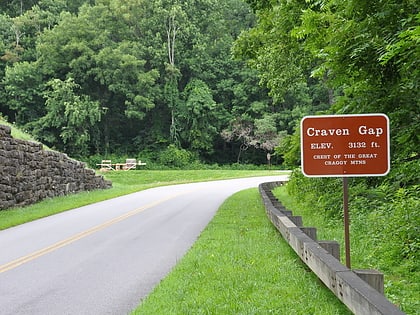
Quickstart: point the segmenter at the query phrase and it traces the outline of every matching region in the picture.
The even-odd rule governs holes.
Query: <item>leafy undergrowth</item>
[[[249,189],[236,194],[226,201],[189,251],[171,272],[142,303],[132,314],[240,314],[316,314],[322,315],[337,314],[351,314],[347,309],[305,266],[282,238],[266,217],[257,189]]]

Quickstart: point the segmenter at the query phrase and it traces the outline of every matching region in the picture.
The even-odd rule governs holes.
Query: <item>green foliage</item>
[[[168,166],[172,168],[188,168],[188,166],[197,162],[197,156],[190,152],[184,149],[179,148],[174,145],[170,145],[159,154],[159,163],[164,166]]]
[[[418,63],[420,50],[418,49],[419,33],[419,19],[418,7],[414,1],[370,1],[369,3],[357,0],[348,1],[331,0],[327,1],[249,1],[259,16],[258,24],[250,30],[243,33],[235,43],[234,52],[258,70],[262,83],[268,87],[275,100],[283,100],[289,91],[304,83],[311,87],[312,97],[312,108],[306,109],[306,114],[315,113],[320,109],[328,109],[315,100],[315,91],[321,91],[320,86],[327,87],[328,102],[323,104],[330,104],[330,113],[362,113],[381,112],[387,114],[391,120],[392,153],[394,158],[405,159],[417,154],[420,143],[419,132],[420,111],[418,88],[419,76]]]
[[[300,12],[306,7],[299,2],[281,2],[272,7],[270,6],[258,12],[260,19],[260,23],[251,31],[242,33],[233,48],[236,55],[240,56],[246,60],[259,71],[261,83],[268,87],[275,102],[282,102],[287,92],[297,86],[306,83],[305,72],[308,71],[309,57],[304,51],[304,47],[296,40],[290,36],[291,28],[298,23]]]
[[[40,105],[43,101],[42,95],[44,87],[43,88],[42,76],[34,64],[26,62],[21,62],[12,67],[6,67],[4,82],[5,88],[5,95],[8,100],[9,109],[16,111],[16,122],[20,125],[24,125],[33,119],[38,119],[44,115],[45,109]]]
[[[400,266],[402,262],[406,262],[408,271],[413,272],[420,272],[420,269],[417,263],[420,258],[420,210],[420,200],[419,196],[420,190],[420,186],[416,185],[409,189],[399,188],[391,197],[391,202],[378,209],[378,215],[384,223],[382,230],[372,231],[375,236],[381,235],[382,239],[379,245],[385,255],[384,259],[386,263],[392,263],[391,267],[396,266]]]
[[[20,125],[24,125],[70,155],[75,149],[62,144],[64,134],[60,126],[40,122],[49,108],[45,94],[48,82],[72,78],[80,88],[74,91],[74,96],[83,99],[87,98],[101,108],[101,120],[97,120],[82,152],[83,155],[116,153],[127,151],[132,154],[142,150],[160,150],[171,143],[199,154],[202,159],[219,158],[226,162],[233,162],[229,149],[225,151],[219,133],[229,124],[231,110],[236,105],[243,113],[250,104],[268,100],[266,90],[255,85],[255,73],[244,66],[243,62],[232,59],[230,50],[233,42],[240,33],[254,22],[254,16],[249,7],[239,0],[216,1],[212,0],[176,1],[117,0],[103,1],[45,1],[25,3],[20,12],[16,2],[8,5],[0,5],[9,15],[2,13],[0,27],[0,82],[4,88],[0,89],[0,110]],[[67,129],[65,139],[78,138],[76,130]]]
[[[243,32],[234,44],[233,49],[235,56],[244,60],[251,66],[258,70],[261,84],[265,85],[268,89],[275,105],[276,117],[276,127],[280,132],[277,137],[276,154],[282,157],[287,164],[295,166],[299,160],[298,143],[298,134],[292,136],[302,117],[328,108],[331,101],[329,92],[323,78],[314,78],[310,76],[312,68],[317,64],[317,60],[306,51],[301,39],[293,36],[294,28],[301,24],[300,17],[309,4],[301,2],[274,2],[252,1],[252,7],[257,8],[257,14],[259,18],[259,23],[249,31]]]
[[[195,79],[188,83],[184,92],[186,97],[184,108],[179,110],[180,114],[179,121],[182,126],[181,135],[181,140],[185,141],[191,149],[197,152],[203,152],[212,153],[213,149],[214,138],[218,133],[218,112],[223,111],[213,99],[212,93],[206,83],[200,80]]]
[[[99,103],[92,101],[89,97],[84,95],[80,96],[74,93],[80,87],[71,79],[64,81],[56,79],[50,81],[47,85],[49,89],[45,93],[47,114],[37,122],[36,130],[38,131],[37,135],[39,139],[46,140],[48,144],[54,144],[56,148],[65,151],[74,156],[82,156],[87,154],[90,137],[92,130],[95,125],[101,118],[101,111],[99,107]],[[56,134],[52,132],[46,134],[43,130],[53,130],[55,129],[61,131]]]
[[[331,86],[342,92],[333,108],[334,112],[351,113],[359,113],[382,112],[388,114],[391,119],[393,147],[393,156],[408,157],[420,146],[418,118],[420,114],[418,87],[419,72],[417,66],[419,57],[418,42],[418,6],[412,1],[372,1],[368,4],[356,1],[329,1],[321,8],[314,6],[302,14],[302,25],[294,29],[308,45],[308,49],[320,60],[319,65],[313,71],[324,77],[327,76]]]
[[[289,135],[285,133],[285,132],[281,134],[279,144],[275,149],[275,153],[280,156],[282,156],[284,165],[292,169],[299,165],[301,157],[300,154],[300,135],[298,131],[293,134],[294,135]]]
[[[304,177],[300,169],[295,169],[290,176],[290,181],[287,186],[287,190],[290,195],[299,200],[307,207],[316,207],[318,212],[319,210],[328,217],[334,219],[342,217],[342,181],[338,178],[309,178]]]
[[[419,180],[420,160],[419,156],[414,156],[408,160],[399,161],[399,163],[395,163],[391,168],[390,174],[386,179],[386,183],[390,186],[396,189],[403,187],[407,188],[413,185],[419,185]]]
[[[39,0],[31,0],[27,1],[17,0],[11,0],[9,1],[3,1],[6,3],[2,3],[2,11],[6,12],[9,15],[13,17],[14,16],[22,15],[26,10],[28,10],[39,2]]]

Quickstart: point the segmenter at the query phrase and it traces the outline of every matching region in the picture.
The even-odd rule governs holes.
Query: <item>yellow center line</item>
[[[6,264],[0,265],[0,273],[3,273],[33,260],[49,253],[72,243],[83,238],[117,223],[148,209],[165,202],[169,200],[190,192],[182,192],[157,201],[126,213],[126,214],[120,216],[106,222],[93,227],[54,244],[34,252],[28,255],[21,257]]]

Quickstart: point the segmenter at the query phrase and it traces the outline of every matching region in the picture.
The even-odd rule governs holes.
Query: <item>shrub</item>
[[[342,181],[338,178],[308,178],[303,175],[300,169],[295,169],[292,173],[287,188],[290,195],[307,207],[316,207],[316,210],[324,213],[330,217],[337,217],[341,215],[342,211]]]
[[[178,148],[174,145],[170,145],[158,155],[158,159],[159,163],[163,166],[174,168],[187,168],[193,164],[199,163],[198,159],[196,155],[184,149]]]

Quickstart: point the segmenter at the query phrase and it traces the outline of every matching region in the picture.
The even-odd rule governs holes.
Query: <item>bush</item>
[[[303,175],[300,169],[295,169],[292,173],[287,188],[288,193],[306,207],[317,207],[314,210],[320,211],[329,217],[338,218],[342,213],[342,180],[338,178],[308,178]]]
[[[172,168],[180,168],[178,169],[188,168],[194,164],[200,164],[196,155],[184,149],[178,148],[174,145],[170,145],[158,155],[158,161],[162,166],[166,166]]]
[[[416,188],[410,189],[401,188],[394,192],[390,192],[390,202],[385,202],[379,207],[371,211],[365,220],[372,228],[368,236],[375,242],[374,247],[381,254],[381,266],[387,268],[404,265],[408,268],[407,272],[419,271],[419,267],[417,263],[420,255],[420,200],[419,196],[420,186]]]

